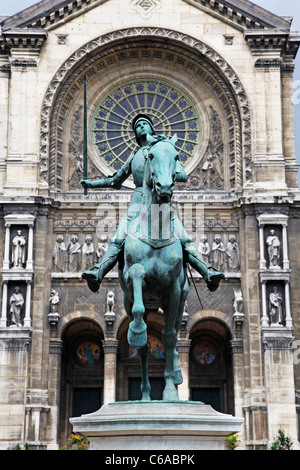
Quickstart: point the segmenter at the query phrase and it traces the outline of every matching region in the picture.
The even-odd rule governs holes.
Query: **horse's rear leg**
[[[128,341],[130,345],[137,348],[141,348],[147,344],[147,327],[143,317],[145,313],[145,307],[143,301],[143,282],[145,275],[145,270],[143,266],[139,264],[135,264],[128,269],[128,277],[132,280],[133,294],[134,301],[133,302],[132,311],[133,321],[130,323],[128,331]]]
[[[146,345],[139,349],[138,350],[139,358],[140,358],[142,374],[141,388],[142,394],[142,401],[147,401],[151,400],[150,395],[151,388],[148,375],[148,357],[149,351],[147,343]]]

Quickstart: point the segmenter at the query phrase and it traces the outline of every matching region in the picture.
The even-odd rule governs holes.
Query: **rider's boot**
[[[101,283],[106,274],[114,267],[118,260],[119,255],[122,249],[123,244],[116,241],[110,243],[108,250],[104,256],[99,264],[97,264],[83,273],[82,278],[86,279],[89,289],[93,292],[98,292]]]
[[[203,277],[207,285],[208,289],[212,292],[216,290],[219,286],[220,281],[225,277],[223,273],[219,271],[211,265],[205,262],[197,251],[194,245],[190,243],[190,245],[184,247],[187,258],[188,263]],[[210,269],[214,271],[212,273]]]

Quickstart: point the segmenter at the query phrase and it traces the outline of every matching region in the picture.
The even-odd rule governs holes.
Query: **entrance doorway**
[[[190,396],[193,401],[199,401],[212,406],[217,411],[224,413],[234,414],[234,401],[233,370],[231,348],[230,342],[232,338],[229,330],[227,326],[219,320],[206,318],[200,321],[194,326],[190,334],[191,341],[190,358]]]
[[[97,388],[73,388],[73,403],[72,410],[73,408],[72,417],[79,417],[84,414],[92,413],[98,410],[101,406],[101,402],[102,390]]]
[[[61,369],[60,408],[59,433],[59,444],[64,446],[72,432],[72,427],[69,421],[70,417],[77,417],[97,411],[102,405],[102,396],[104,376],[104,356],[102,346],[103,332],[93,321],[80,319],[70,323],[66,329],[62,338],[64,343],[62,358]]]

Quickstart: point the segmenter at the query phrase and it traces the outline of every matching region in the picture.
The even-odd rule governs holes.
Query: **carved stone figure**
[[[11,295],[9,303],[10,303],[10,321],[11,325],[16,325],[14,326],[22,327],[22,321],[21,319],[22,315],[22,311],[24,304],[24,298],[20,291],[20,288],[16,285],[14,293]]]
[[[208,242],[208,239],[206,235],[201,236],[201,240],[198,247],[198,250],[202,256],[205,262],[209,263],[209,256],[211,252],[210,246]]]
[[[58,305],[60,300],[59,297],[58,292],[52,288],[51,293],[49,300],[50,308],[50,313],[58,313]]]
[[[234,291],[234,305],[233,303],[235,315],[238,314],[243,314],[243,298],[241,289],[236,290],[235,288]]]
[[[221,236],[219,235],[215,235],[213,244],[212,245],[212,261],[215,268],[219,271],[223,270],[224,262],[225,247],[221,240]]]
[[[106,309],[107,313],[114,313],[115,304],[114,293],[113,291],[109,291],[107,294]]]
[[[69,265],[69,272],[79,272],[80,270],[80,264],[81,258],[80,260],[81,252],[81,246],[79,242],[78,241],[78,236],[76,235],[72,235],[71,238],[71,242],[70,242],[68,247]]]
[[[17,235],[13,238],[12,243],[12,266],[15,268],[23,268],[25,264],[25,252],[26,242],[25,238],[22,234],[22,230],[18,230]]]
[[[106,253],[109,247],[108,236],[106,235],[102,235],[97,245],[96,253],[98,264]]]
[[[85,241],[82,247],[82,266],[83,270],[89,269],[87,268],[92,265],[94,260],[94,252],[95,254],[94,244],[92,240],[92,236],[88,235],[85,237]]]
[[[64,240],[63,236],[59,235],[58,237],[57,235],[57,242],[53,250],[53,266],[55,271],[62,272],[66,272],[67,270],[67,249]]]
[[[238,244],[236,241],[236,236],[232,235],[228,237],[228,242],[226,246],[226,250],[228,266],[229,271],[235,271],[239,269],[240,267],[240,252]]]
[[[269,308],[270,320],[271,326],[283,326],[283,320],[284,322],[283,313],[283,300],[281,296],[277,287],[274,287],[272,291],[269,296]]]
[[[270,236],[268,236],[266,242],[268,246],[269,263],[269,267],[270,269],[275,268],[279,268],[280,250],[280,246],[281,244],[279,239],[275,234],[274,230],[270,230]]]

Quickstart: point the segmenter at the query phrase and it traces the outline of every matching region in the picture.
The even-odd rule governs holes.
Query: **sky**
[[[254,3],[279,16],[293,16],[293,20],[292,27],[300,33],[300,0],[255,0]],[[296,145],[296,154],[299,165],[300,163],[300,48],[295,63],[296,67],[294,77],[294,97],[295,123]],[[10,16],[27,8],[38,2],[31,0],[0,0],[0,16]],[[299,171],[299,184],[300,182],[300,169]]]

